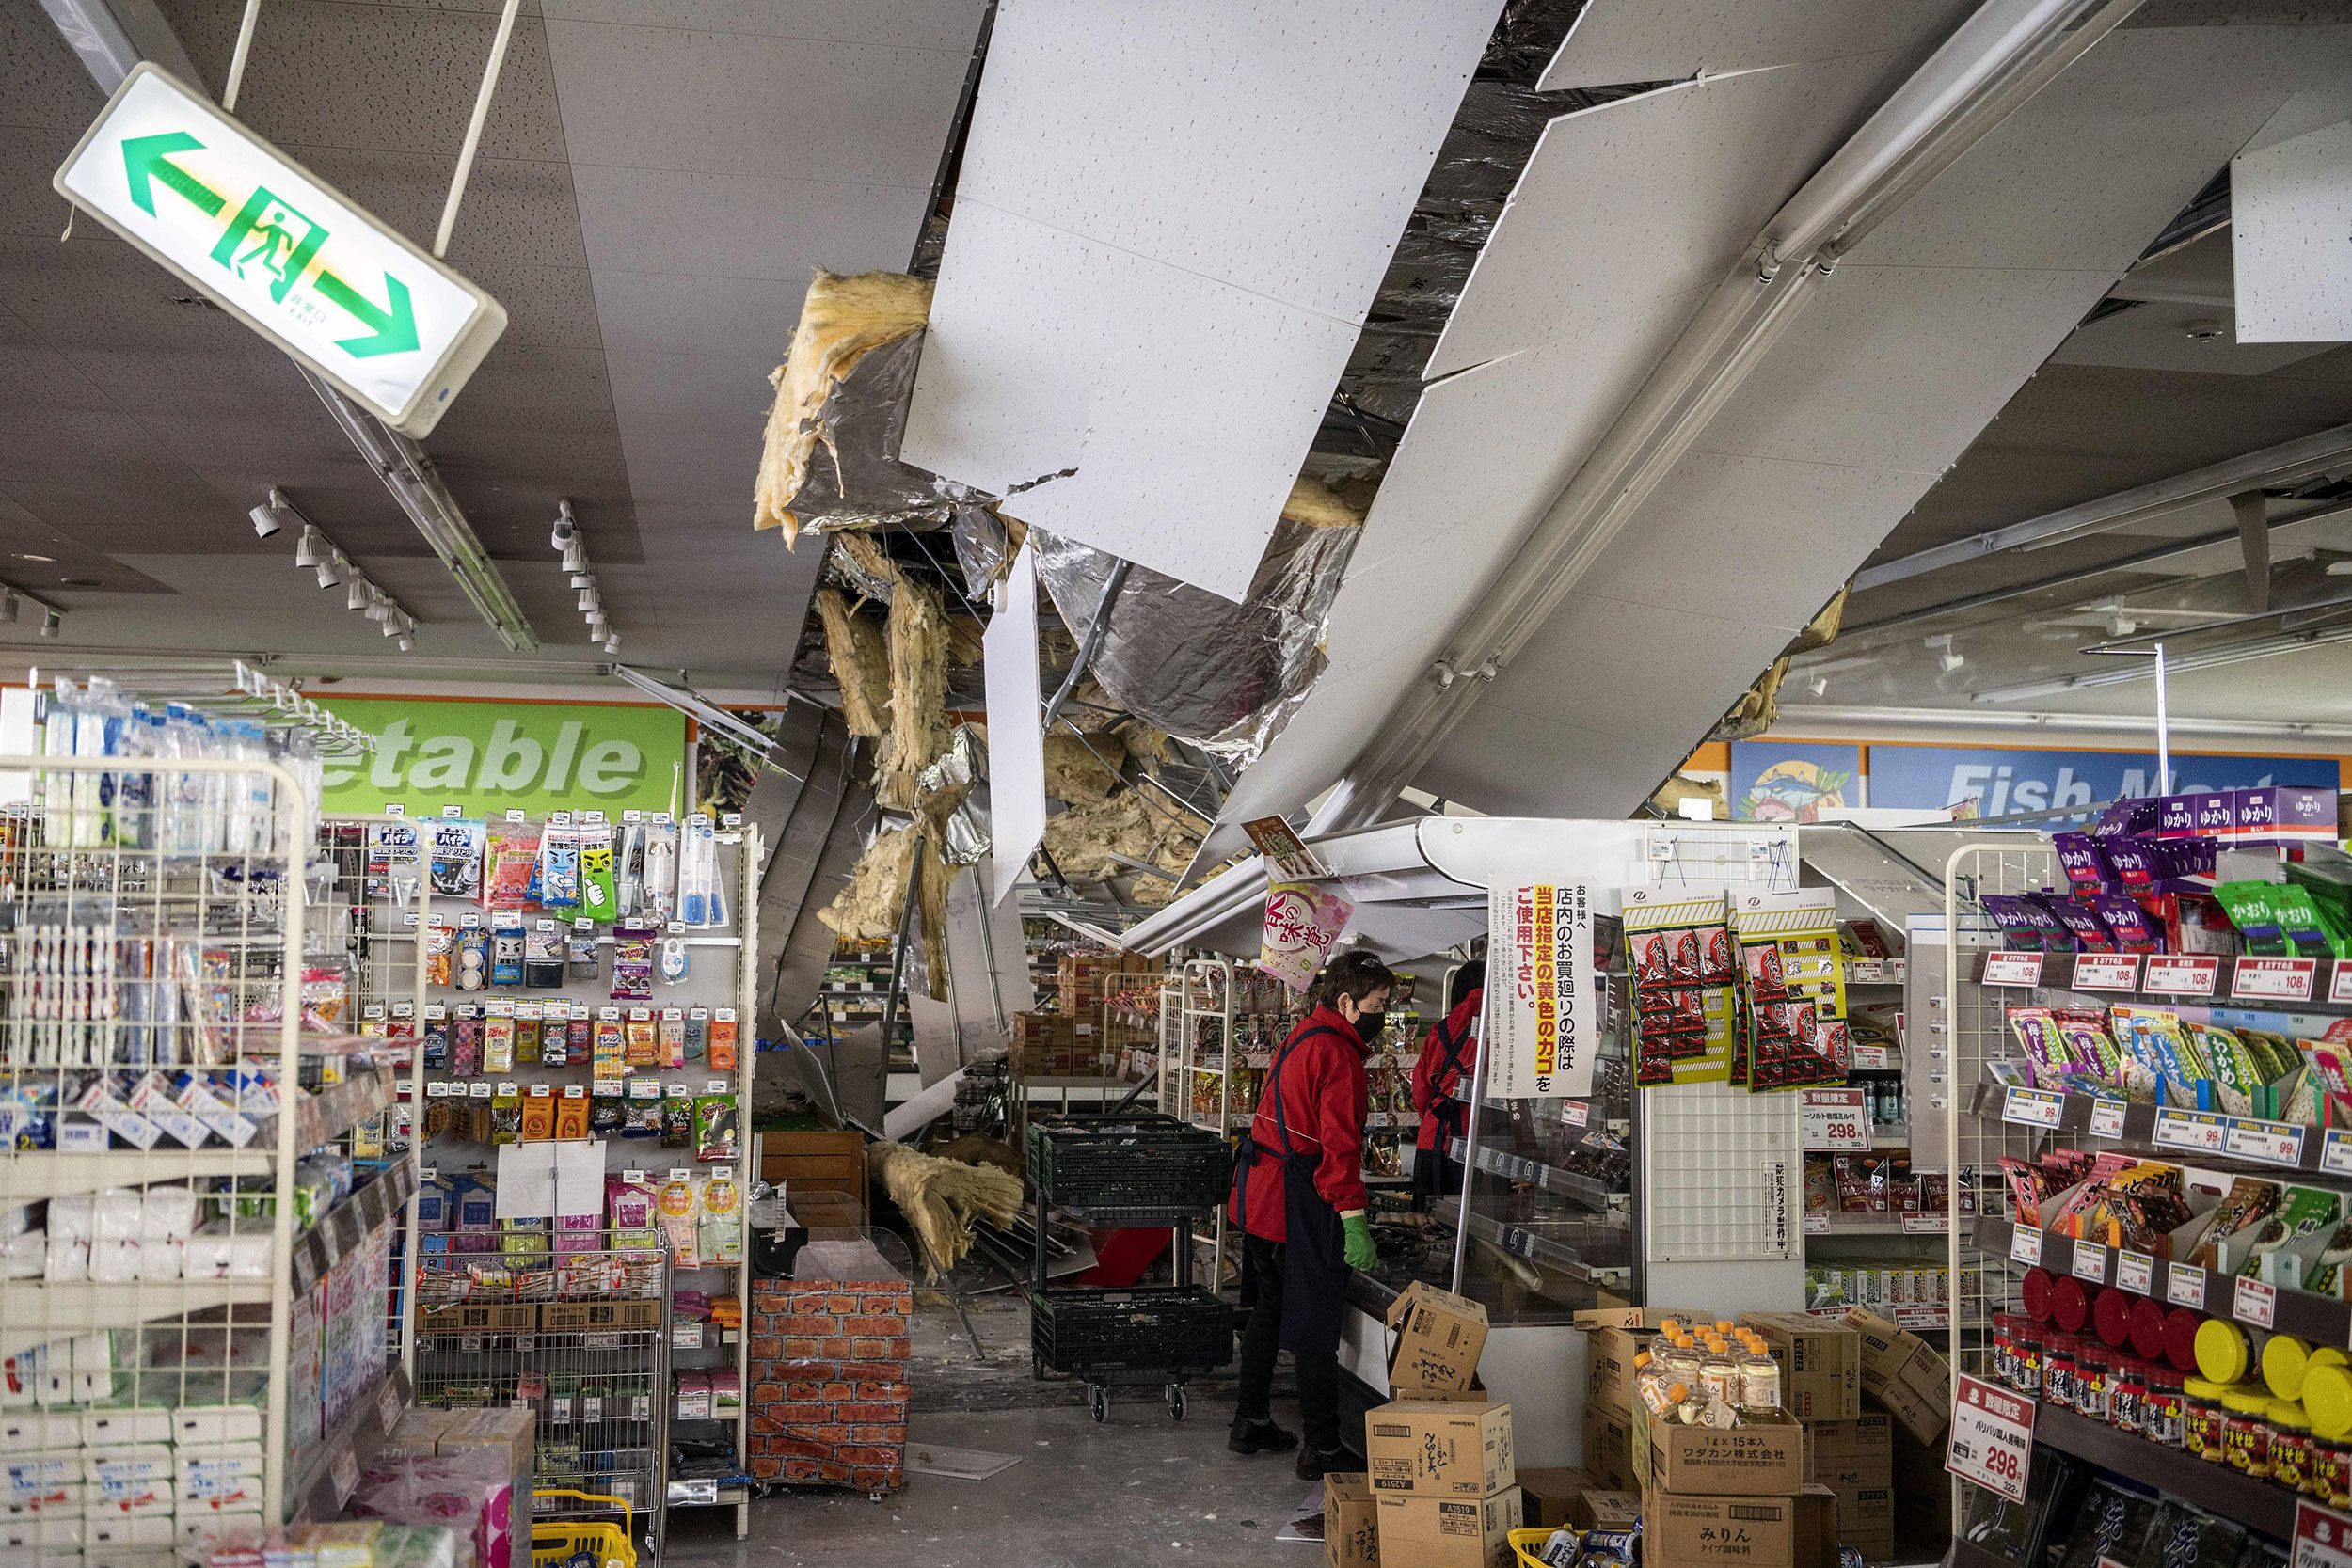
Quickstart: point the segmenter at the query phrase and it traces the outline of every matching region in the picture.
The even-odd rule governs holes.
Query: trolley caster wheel
[[[1187,1410],[1187,1398],[1185,1388],[1181,1385],[1170,1385],[1167,1390],[1167,1402],[1172,1419],[1179,1421],[1184,1420]]]
[[[1110,1400],[1107,1388],[1100,1386],[1089,1386],[1088,1392],[1089,1410],[1093,1420],[1099,1424],[1106,1420],[1109,1409]]]

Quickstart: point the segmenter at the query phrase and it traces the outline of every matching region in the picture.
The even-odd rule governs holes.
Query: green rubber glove
[[[1378,1254],[1372,1234],[1368,1215],[1359,1212],[1343,1216],[1344,1262],[1353,1270],[1369,1271],[1377,1265]]]

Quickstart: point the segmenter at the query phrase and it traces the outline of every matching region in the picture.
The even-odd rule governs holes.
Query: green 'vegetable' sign
[[[376,814],[397,801],[412,815],[430,816],[454,804],[470,816],[491,817],[518,809],[536,818],[555,810],[690,810],[691,780],[685,778],[686,717],[670,707],[481,701],[322,697],[322,705],[380,739],[375,754],[326,771],[324,809],[328,814]]]

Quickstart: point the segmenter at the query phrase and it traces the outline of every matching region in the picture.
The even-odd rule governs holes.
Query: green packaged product
[[[2266,1078],[2243,1041],[2230,1030],[2210,1024],[2188,1024],[2184,1029],[2201,1057],[2210,1069],[2220,1109],[2228,1115],[2246,1117],[2255,1116],[2254,1095],[2258,1089],[2266,1087]]]
[[[2323,1229],[2331,1229],[2342,1220],[2341,1196],[2328,1190],[2296,1186],[2287,1188],[2278,1209],[2256,1225],[2245,1257],[2234,1272],[2242,1276],[2264,1279],[2272,1284],[2292,1288],[2299,1286],[2299,1261],[2291,1249]],[[2266,1267],[2265,1259],[2276,1259]]]

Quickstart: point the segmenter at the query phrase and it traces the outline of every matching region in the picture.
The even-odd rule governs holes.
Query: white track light
[[[371,601],[371,588],[364,578],[355,575],[349,580],[345,607],[346,610],[358,610],[368,609]]]
[[[17,620],[20,610],[20,599],[14,589],[0,591],[0,623],[13,623]]]
[[[333,557],[320,561],[317,570],[317,585],[322,590],[331,589],[342,581],[341,571],[348,564],[338,552]]]
[[[300,569],[312,569],[321,562],[324,539],[314,526],[306,523],[299,536],[294,562]]]
[[[54,639],[59,635],[62,620],[61,611],[53,608],[47,611],[40,633],[43,638]]]
[[[617,654],[620,650],[622,642],[620,635],[616,632],[607,638],[603,644],[603,650],[609,654]]]

